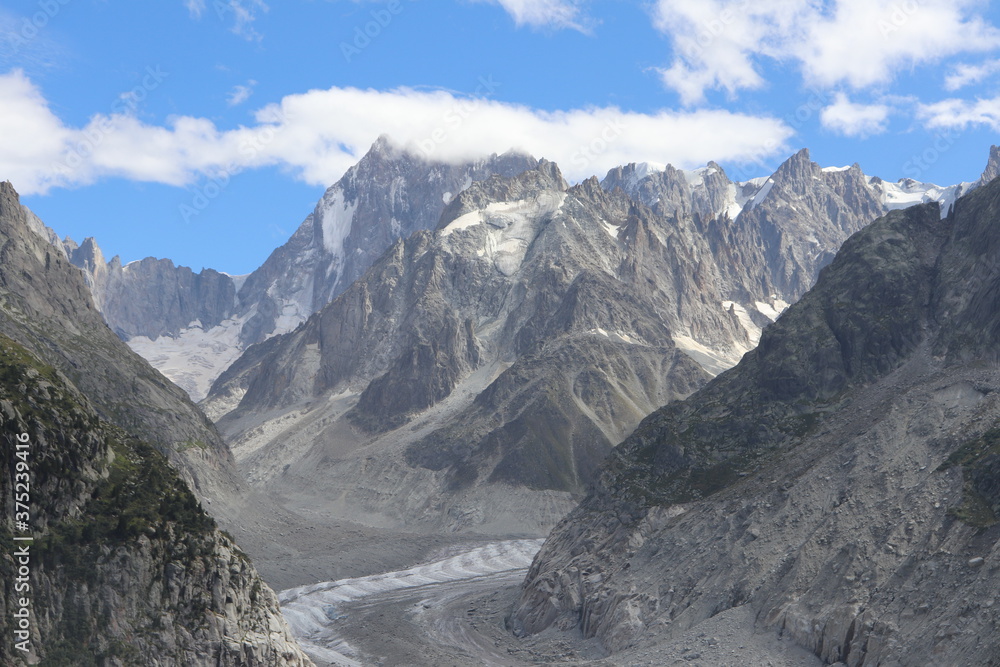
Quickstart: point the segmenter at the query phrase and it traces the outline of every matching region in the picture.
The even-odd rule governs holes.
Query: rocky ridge
[[[1000,181],[994,181],[957,200],[945,218],[936,203],[896,211],[851,237],[811,290],[763,333],[759,346],[738,365],[689,398],[651,414],[610,456],[589,496],[554,530],[533,564],[508,622],[517,635],[553,628],[580,630],[614,652],[668,641],[727,609],[746,608],[757,629],[779,631],[827,662],[850,665],[992,664],[1000,660],[995,595],[1000,564],[1000,469],[998,465],[998,312]]]
[[[74,264],[85,270],[97,304],[111,327],[136,350],[198,401],[206,395],[212,381],[251,344],[291,330],[354,282],[395,240],[435,226],[446,204],[472,183],[494,174],[512,177],[536,164],[531,157],[510,153],[460,165],[429,162],[395,147],[387,137],[381,137],[363,159],[328,190],[293,236],[249,276],[229,276],[207,268],[198,274],[165,260],[147,259],[124,266],[116,258],[106,263],[92,238],[79,246],[70,240],[59,243]],[[947,205],[976,183],[945,187],[908,180],[890,183],[863,175],[858,167],[819,169],[803,150],[772,176],[733,183],[716,163],[687,172],[668,165],[632,164],[612,169],[601,183],[607,191],[619,186],[630,196],[665,216],[693,217],[718,257],[730,292],[745,294],[757,291],[757,279],[768,279],[763,315],[753,308],[745,316],[759,328],[786,304],[799,298],[844,239],[879,214],[922,201],[937,200]]]

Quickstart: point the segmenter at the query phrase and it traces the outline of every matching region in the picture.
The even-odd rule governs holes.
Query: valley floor
[[[772,633],[754,635],[752,614],[747,608],[732,609],[702,623],[673,641],[655,641],[610,657],[595,639],[585,640],[578,631],[562,632],[553,630],[520,640],[504,628],[504,617],[515,600],[521,582],[542,540],[500,540],[478,545],[463,544],[443,549],[418,566],[392,572],[299,587],[281,592],[283,610],[300,642],[318,665],[470,666],[475,665],[512,666],[546,664],[589,665],[604,667],[642,665],[813,667],[822,664],[815,656]]]

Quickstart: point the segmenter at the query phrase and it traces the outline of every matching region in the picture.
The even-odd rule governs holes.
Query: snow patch
[[[358,206],[358,202],[346,202],[343,191],[338,188],[334,192],[331,198],[324,197],[321,213],[321,224],[324,248],[332,255],[343,258],[343,244],[351,229],[354,214]]]
[[[199,325],[183,329],[175,336],[161,336],[154,340],[144,336],[138,336],[126,341],[130,348],[145,359],[169,379],[187,392],[193,401],[198,402],[206,396],[214,380],[239,357],[243,350],[238,337],[246,318],[233,318],[207,330]]]
[[[850,169],[850,165],[846,166],[838,167],[826,167],[822,168],[822,172],[828,172],[826,173],[837,172],[841,172]]]
[[[482,223],[483,221],[483,212],[480,210],[475,210],[460,216],[451,221],[448,225],[439,231],[439,237],[446,237],[457,231],[469,228]]]
[[[690,187],[693,188],[704,185],[704,178],[719,171],[716,168],[707,166],[692,170],[681,170],[681,173]]]
[[[625,186],[626,191],[633,191],[637,187],[639,183],[651,175],[665,171],[666,165],[654,162],[643,162],[639,163],[634,163],[634,169],[632,173],[626,181]]]
[[[708,373],[715,376],[736,365],[740,360],[747,350],[736,350],[732,352],[726,352],[709,348],[689,336],[681,335],[673,335],[673,341],[676,347],[693,359]]]
[[[774,322],[784,310],[788,308],[789,304],[775,295],[772,295],[772,303],[756,301],[754,305],[759,312]]]
[[[613,239],[617,240],[620,227],[611,224],[604,220],[601,220],[601,225],[605,232]]]
[[[744,194],[745,188],[739,184],[735,183],[730,183],[727,188],[725,205],[721,213],[725,213],[730,219],[735,220],[738,215],[743,211],[749,201],[753,198],[753,194]]]
[[[869,181],[878,193],[883,204],[887,210],[895,210],[902,209],[919,204],[935,201],[940,204],[940,214],[943,219],[957,198],[967,193],[976,187],[976,183],[965,182],[950,186],[943,187],[910,179],[902,179],[895,183],[880,180],[872,183],[875,179]]]
[[[534,199],[490,203],[485,208],[463,214],[451,222],[438,232],[439,238],[446,238],[455,233],[481,226],[485,232],[482,236],[482,245],[476,251],[476,255],[492,262],[497,270],[504,275],[509,276],[518,271],[530,244],[537,234],[541,221],[560,211],[566,197],[566,192],[545,192]]]
[[[599,327],[598,327],[585,332],[591,335],[599,335],[614,341],[634,345],[646,345],[643,341],[633,335],[620,331],[609,332]]]
[[[772,179],[768,178],[750,200],[747,206],[750,210],[754,208],[764,200],[773,187],[774,183]]]
[[[752,347],[756,347],[759,342],[762,331],[762,329],[754,323],[745,307],[737,303],[730,301],[722,301],[722,307],[728,312],[732,310],[743,329],[746,331]]]

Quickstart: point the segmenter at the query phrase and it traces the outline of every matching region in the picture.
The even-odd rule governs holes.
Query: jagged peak
[[[983,186],[1000,176],[1000,146],[992,145],[990,148],[989,158],[985,169],[982,174],[980,182]]]
[[[771,178],[775,183],[800,181],[812,175],[821,168],[811,161],[808,148],[802,148],[783,162],[774,173]]]
[[[550,179],[557,184],[559,190],[565,190],[569,187],[568,183],[562,175],[561,171],[556,163],[543,158],[540,158],[534,170],[528,171],[537,171]]]

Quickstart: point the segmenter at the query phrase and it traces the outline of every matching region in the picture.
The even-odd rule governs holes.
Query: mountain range
[[[957,197],[977,186],[1000,161],[995,147],[982,180],[945,187],[908,180],[890,183],[865,175],[858,166],[822,169],[800,150],[768,177],[733,183],[716,163],[689,172],[666,165],[630,164],[570,187],[554,164],[512,152],[461,165],[429,162],[396,148],[385,136],[327,192],[289,241],[248,277],[232,277],[207,269],[197,275],[164,259],[105,263],[94,240],[60,242],[73,263],[82,268],[108,324],[137,351],[195,397],[208,393],[200,405],[219,427],[254,487],[323,489],[319,497],[301,498],[303,504],[319,503],[345,518],[381,526],[419,526],[540,533],[560,518],[593,479],[597,464],[651,411],[696,390],[755,346],[763,328],[806,291],[846,238],[885,212],[927,201],[940,201],[944,215]]]
[[[967,622],[951,600],[940,611],[928,587],[988,585],[987,573],[964,580],[955,568],[985,573],[997,510],[991,408],[994,323],[990,220],[996,219],[997,146],[980,180],[946,187],[906,180],[890,183],[851,167],[822,169],[800,150],[768,177],[734,183],[715,162],[696,170],[633,163],[571,186],[554,163],[514,152],[460,165],[430,162],[400,150],[385,136],[328,191],[288,242],[248,277],[178,267],[168,260],[106,261],[95,240],[61,240],[3,188],[2,339],[9,364],[4,427],[34,430],[56,443],[54,469],[86,470],[47,512],[39,531],[50,560],[37,585],[51,590],[74,577],[65,546],[80,544],[102,563],[101,543],[147,535],[115,552],[135,560],[135,579],[110,582],[112,569],[47,600],[54,612],[44,631],[68,651],[85,644],[104,656],[146,649],[221,664],[306,664],[252,565],[197,504],[212,502],[212,515],[254,537],[255,513],[330,516],[389,531],[541,537],[556,523],[507,622],[518,636],[574,627],[616,652],[666,641],[716,614],[750,605],[759,628],[778,628],[824,659],[856,665],[895,660],[910,640],[949,660],[997,658],[971,641],[991,623],[989,605]],[[167,572],[179,549],[193,550],[209,570],[228,558],[233,593],[189,604],[135,598],[135,585],[171,590],[142,573]],[[92,626],[73,635],[73,609],[92,602],[83,584],[131,600],[131,628],[152,628],[149,640]],[[108,525],[103,499],[152,480],[155,499],[136,497],[136,521]],[[163,628],[187,627],[208,609],[231,620],[192,638]],[[255,633],[251,649],[234,649],[225,638],[233,630]],[[921,603],[885,594],[899,581]],[[81,531],[78,517],[90,515],[103,532]],[[175,387],[132,352],[136,351],[187,391]],[[51,423],[29,422],[38,410],[53,414]],[[182,586],[197,598],[208,580]],[[926,629],[944,627],[933,642]]]

